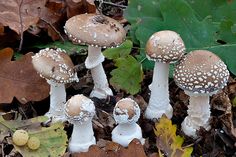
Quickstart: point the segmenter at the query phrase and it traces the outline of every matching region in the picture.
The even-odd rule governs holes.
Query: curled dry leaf
[[[146,157],[143,147],[139,141],[140,140],[135,139],[129,144],[128,148],[125,148],[118,144],[113,142],[109,142],[107,143],[105,148],[103,149],[99,148],[99,147],[94,145],[90,147],[88,152],[79,153],[75,153],[71,154],[67,153],[64,157],[69,157],[70,155],[73,157]]]
[[[39,18],[39,14],[40,8],[44,7],[46,0],[9,0],[5,1],[3,0],[1,1],[0,2],[0,24],[1,22],[4,26],[8,26],[13,30],[19,34],[28,29],[30,25],[36,24],[38,22]]]
[[[11,59],[13,55],[13,50],[9,48],[6,48],[0,51],[0,103],[11,103],[14,97],[23,104],[24,104],[30,101],[39,101],[49,96],[49,86],[46,82],[45,79],[43,79],[37,74],[32,65],[31,60],[31,56],[34,54],[31,52],[25,55],[20,59],[16,61],[11,61]]]
[[[212,104],[212,108],[221,111],[223,111],[223,114],[219,116],[218,117],[222,124],[223,125],[222,128],[226,134],[230,137],[232,138],[230,138],[235,144],[235,148],[236,146],[236,128],[234,127],[233,120],[232,109],[232,105],[229,98],[227,94],[222,91],[222,92],[219,93],[213,96],[212,101],[211,99]]]
[[[76,15],[86,13],[94,13],[96,12],[96,8],[94,3],[92,2],[94,1],[88,0],[66,0],[67,6],[67,17],[69,18]]]

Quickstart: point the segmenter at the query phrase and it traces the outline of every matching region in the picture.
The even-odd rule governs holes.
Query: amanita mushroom
[[[41,50],[33,56],[32,57],[32,63],[35,69],[40,75],[41,77],[45,78],[50,85],[50,106],[49,110],[45,115],[51,118],[52,118],[53,122],[59,121],[63,121],[64,119],[64,105],[66,102],[66,97],[65,84],[68,83],[75,81],[79,81],[77,74],[74,70],[74,66],[70,58],[66,53],[65,51],[59,48],[57,49],[51,49],[47,48]]]
[[[184,43],[180,36],[175,32],[167,30],[163,30],[165,31],[160,31],[153,34],[149,39],[146,45],[146,49],[147,57],[150,61],[151,60],[155,61],[155,64],[153,74],[153,78],[152,82],[150,86],[151,93],[149,103],[147,108],[145,112],[145,117],[149,119],[157,119],[161,117],[164,113],[168,118],[172,118],[173,111],[172,107],[169,102],[169,86],[168,82],[169,70],[169,64],[178,61],[183,55],[185,51],[185,48]]]
[[[104,61],[104,57],[101,52],[101,48],[105,48],[118,46],[124,41],[126,34],[125,30],[123,29],[122,25],[113,19],[102,15],[90,14],[83,14],[72,17],[66,23],[64,27],[65,28],[65,32],[68,36],[74,43],[83,44],[88,44],[88,57],[86,58],[85,65],[87,69],[91,69],[91,72],[94,83],[94,88],[91,93],[89,97],[96,97],[101,99],[105,99],[109,95],[113,95],[112,91],[109,86],[106,75],[103,68],[102,63]]]
[[[72,97],[67,101],[65,109],[65,113],[68,120],[68,121],[74,125],[72,134],[70,139],[69,146],[69,151],[74,152],[84,152],[88,151],[89,147],[94,144],[96,144],[96,141],[94,135],[92,124],[92,119],[95,114],[95,107],[93,101],[90,99],[81,94]]]
[[[228,80],[229,76],[229,72],[226,65],[224,63],[220,58],[211,52],[206,50],[196,50],[191,52],[182,59],[177,65],[174,72],[174,79],[177,85],[182,89],[183,89],[186,94],[190,96],[189,102],[188,111],[187,110],[188,116],[184,120],[182,124],[182,129],[185,134],[193,137],[197,137],[196,132],[201,126],[207,130],[211,129],[209,123],[210,115],[210,110],[209,97],[217,92],[223,88],[226,84]]]
[[[114,109],[113,114],[115,120],[118,125],[113,129],[112,134],[112,141],[116,142],[125,147],[127,147],[130,142],[135,138],[139,140],[140,140],[141,143],[144,144],[144,139],[142,136],[142,132],[140,126],[136,123],[138,120],[140,116],[140,109],[137,103],[133,100],[129,98],[124,98],[120,100],[119,100],[116,105]]]

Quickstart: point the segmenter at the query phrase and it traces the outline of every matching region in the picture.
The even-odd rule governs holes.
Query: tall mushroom
[[[76,95],[72,97],[67,101],[65,109],[65,113],[70,123],[74,124],[72,135],[70,139],[69,146],[69,151],[74,152],[84,152],[88,151],[89,146],[90,146],[97,143],[96,142],[92,126],[92,119],[95,114],[95,107],[93,101],[90,99],[81,94],[80,95]]]
[[[46,79],[50,86],[50,106],[49,110],[45,115],[49,117],[54,121],[64,120],[64,105],[66,102],[66,97],[65,84],[68,83],[75,81],[79,81],[77,74],[74,70],[74,66],[70,58],[66,53],[65,51],[59,48],[57,49],[51,49],[47,48],[41,50],[33,56],[32,57],[32,63],[35,69],[40,75],[42,77]]]
[[[185,51],[185,47],[183,42],[180,36],[175,32],[167,30],[163,30],[165,31],[160,31],[153,34],[149,39],[146,45],[146,49],[147,57],[150,61],[151,60],[155,61],[155,64],[153,74],[153,78],[152,82],[150,86],[151,93],[149,103],[145,112],[145,117],[149,119],[160,118],[164,113],[168,118],[172,118],[173,111],[172,107],[169,102],[169,87],[168,83],[169,69],[169,64],[178,61],[183,55]]]
[[[89,97],[96,97],[102,99],[107,98],[108,95],[113,95],[112,91],[109,86],[105,72],[103,68],[102,63],[104,61],[104,57],[101,52],[101,48],[115,47],[119,45],[125,40],[126,33],[123,27],[118,22],[111,18],[102,15],[90,14],[83,14],[72,17],[66,23],[64,27],[65,28],[65,32],[68,36],[74,43],[83,44],[88,44],[88,55],[85,62],[86,69],[91,69],[91,72],[94,83],[94,88],[91,93]]]
[[[183,89],[186,94],[190,96],[189,102],[188,111],[187,110],[188,116],[184,120],[182,124],[182,129],[185,134],[189,136],[196,137],[196,131],[202,127],[209,131],[210,127],[209,123],[210,115],[210,110],[209,97],[217,92],[223,88],[226,84],[228,80],[229,76],[229,72],[226,65],[224,63],[220,58],[211,52],[206,50],[196,50],[191,52],[182,59],[177,65],[174,72],[174,79],[177,85],[182,89]]]
[[[118,125],[113,129],[112,134],[112,141],[113,141],[122,145],[122,146],[127,147],[130,142],[135,138],[139,140],[143,145],[145,141],[143,137],[142,136],[142,131],[140,127],[136,122],[137,122],[140,116],[140,109],[137,103],[133,100],[129,98],[124,98],[120,100],[119,100],[116,105],[114,109],[113,114],[115,120]]]

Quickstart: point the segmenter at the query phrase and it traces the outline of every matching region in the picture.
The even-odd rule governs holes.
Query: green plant
[[[208,0],[150,0],[130,0],[128,7],[125,12],[125,16],[131,24],[130,36],[136,44],[140,44],[141,50],[140,54],[137,59],[142,60],[146,57],[144,50],[146,42],[153,33],[162,30],[172,30],[178,32],[184,41],[188,52],[192,50],[201,49],[205,49],[213,52],[219,56],[227,64],[230,71],[234,74],[236,74],[236,53],[234,52],[236,48],[236,22],[235,13],[236,1]],[[143,63],[143,69],[151,69],[154,64],[146,59]]]

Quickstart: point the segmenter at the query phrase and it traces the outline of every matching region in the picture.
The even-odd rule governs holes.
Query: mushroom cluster
[[[79,80],[77,76],[77,74],[74,69],[74,66],[70,58],[66,53],[66,51],[59,48],[55,49],[46,48],[41,50],[33,56],[32,57],[32,62],[33,66],[38,73],[39,73],[41,77],[45,78],[50,86],[50,106],[49,110],[45,115],[49,117],[54,121],[63,121],[64,119],[64,115],[63,111],[64,109],[64,105],[66,102],[66,97],[65,84],[68,83],[75,81],[78,82]]]
[[[202,127],[209,131],[210,127],[209,123],[210,115],[210,110],[209,97],[217,92],[223,88],[226,84],[228,80],[229,76],[229,72],[226,65],[224,63],[220,58],[211,52],[206,50],[195,50],[186,55],[176,66],[174,73],[174,79],[177,85],[182,89],[183,89],[186,94],[190,96],[189,102],[188,111],[187,110],[188,116],[184,120],[182,124],[182,129],[185,134],[196,138],[196,131]]]
[[[91,70],[91,74],[94,82],[94,88],[91,93],[89,97],[96,97],[101,99],[105,99],[109,95],[113,95],[113,93],[109,86],[105,72],[103,68],[102,63],[104,61],[104,57],[101,52],[101,48],[116,47],[118,46],[125,40],[126,32],[121,24],[120,24],[115,20],[111,18],[107,17],[103,15],[91,14],[83,14],[74,16],[67,21],[64,27],[65,31],[69,38],[71,40],[75,43],[80,44],[84,44],[88,45],[88,55],[85,61],[86,68]]]

